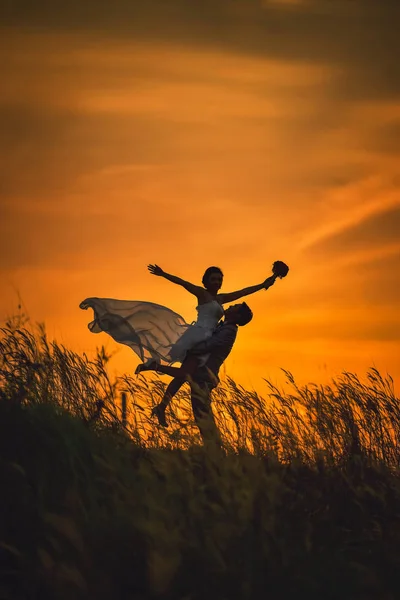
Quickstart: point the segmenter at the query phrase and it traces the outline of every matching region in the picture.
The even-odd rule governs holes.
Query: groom
[[[191,388],[191,400],[194,417],[203,439],[204,444],[211,444],[220,446],[220,436],[214,418],[211,405],[211,392],[219,383],[219,370],[231,351],[237,336],[238,326],[247,325],[251,320],[254,314],[244,301],[243,303],[230,306],[225,312],[225,318],[217,327],[211,338],[197,344],[190,350],[190,354],[201,355],[209,354],[208,360],[204,366],[199,367],[189,381]],[[142,370],[151,370],[176,377],[187,378],[186,374],[179,368],[155,364]]]

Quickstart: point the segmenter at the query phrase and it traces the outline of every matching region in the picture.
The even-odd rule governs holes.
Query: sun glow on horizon
[[[7,61],[0,98],[4,127],[4,153],[0,232],[2,241],[0,319],[15,311],[18,289],[32,321],[44,321],[50,334],[77,351],[93,352],[96,346],[118,347],[104,335],[95,336],[86,329],[91,314],[78,310],[81,299],[91,296],[146,300],[167,305],[190,322],[195,319],[195,299],[170,283],[149,275],[145,265],[157,262],[167,271],[199,284],[205,268],[214,263],[224,270],[224,292],[259,283],[270,275],[273,260],[287,261],[291,273],[268,291],[246,298],[255,315],[253,322],[241,331],[225,370],[245,386],[263,387],[264,376],[283,381],[282,368],[292,371],[299,382],[326,382],[343,369],[362,374],[375,364],[399,381],[400,322],[398,309],[400,298],[395,279],[400,271],[398,150],[393,132],[398,126],[400,105],[396,97],[349,94],[345,63],[328,57],[324,60],[265,52],[175,40],[152,40],[104,37],[101,32],[59,33],[8,29],[0,39]],[[127,348],[120,348],[112,363],[117,372],[134,370],[138,358]],[[307,10],[308,2],[288,2],[284,14]]]

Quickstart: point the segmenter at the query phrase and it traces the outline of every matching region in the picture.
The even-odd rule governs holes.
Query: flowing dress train
[[[95,319],[88,324],[89,330],[94,333],[104,332],[111,336],[116,342],[129,346],[139,357],[143,363],[151,357],[157,360],[162,364],[169,364],[183,361],[188,351],[196,344],[210,337],[224,312],[220,304],[215,300],[208,302],[197,307],[198,317],[196,322],[189,324],[178,314],[166,307],[152,302],[119,300],[107,298],[86,298],[80,305],[81,309],[93,308]],[[200,358],[200,365],[205,363],[207,355]]]

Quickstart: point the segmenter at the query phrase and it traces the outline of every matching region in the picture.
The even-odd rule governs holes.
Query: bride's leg
[[[198,365],[198,358],[192,354],[185,358],[185,359],[180,368],[164,366],[161,365],[157,366],[157,372],[170,375],[174,377],[170,384],[168,385],[162,400],[153,410],[153,414],[155,414],[162,425],[166,426],[165,411],[168,405],[174,396],[191,375],[193,375]]]
[[[163,399],[160,404],[167,406],[172,398],[178,391],[182,386],[184,382],[188,380],[188,376],[189,377],[193,375],[197,367],[198,362],[198,358],[193,355],[189,355],[184,361],[179,369],[177,369],[179,372],[170,383],[167,388],[165,393]],[[158,367],[157,371],[160,372],[160,367]]]
[[[185,381],[193,375],[198,365],[198,357],[194,355],[188,355],[184,360],[181,367],[173,367],[166,365],[161,365],[157,363],[153,366],[140,370],[143,371],[155,371],[160,374],[165,374],[175,378],[181,379]]]

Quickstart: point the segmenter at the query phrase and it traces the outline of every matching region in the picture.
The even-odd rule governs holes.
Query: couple
[[[165,272],[158,265],[149,265],[148,269],[153,275],[160,276],[182,287],[197,298],[198,320],[189,326],[180,315],[161,305],[147,302],[94,298],[88,298],[79,305],[83,310],[91,307],[94,311],[95,319],[88,326],[93,333],[106,332],[116,341],[127,345],[140,357],[143,363],[136,369],[137,373],[149,370],[155,370],[173,377],[160,404],[152,410],[161,425],[166,426],[165,411],[170,401],[185,381],[191,381],[193,409],[196,421],[204,438],[203,429],[199,423],[205,414],[212,417],[210,401],[210,390],[218,384],[218,370],[231,350],[236,337],[238,326],[247,324],[252,319],[252,312],[245,303],[233,306],[224,311],[222,305],[272,286],[278,277],[285,277],[289,269],[283,262],[277,261],[273,264],[272,275],[261,283],[230,293],[219,293],[223,280],[223,272],[217,267],[210,267],[206,270],[202,279],[203,286],[198,286]],[[180,368],[169,366],[176,361],[182,363]],[[216,326],[225,313],[225,320],[221,326]]]

